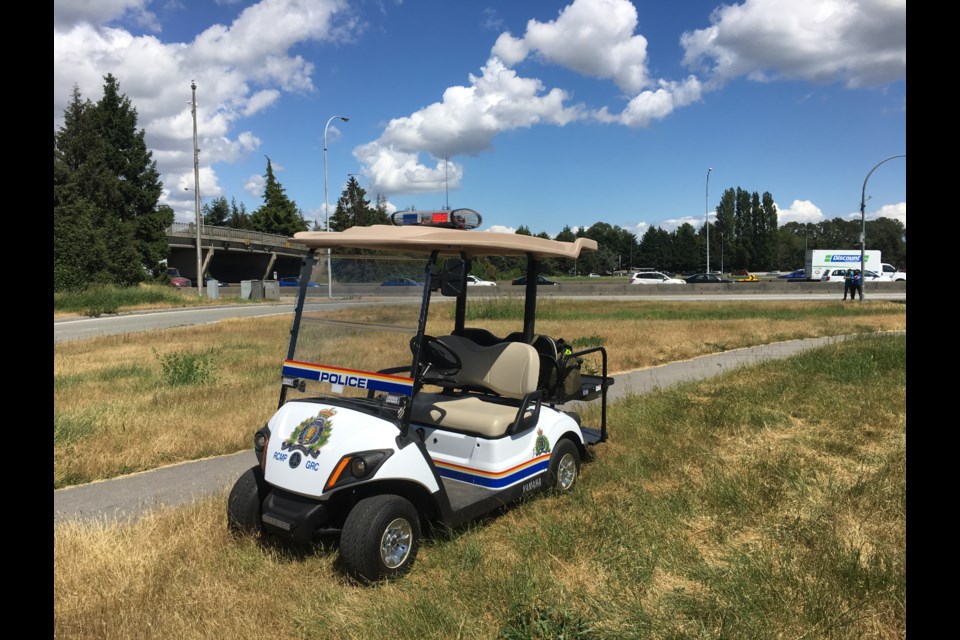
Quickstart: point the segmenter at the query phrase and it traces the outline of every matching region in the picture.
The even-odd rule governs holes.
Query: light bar
[[[391,222],[397,226],[406,226],[413,225],[466,230],[475,229],[481,225],[482,221],[481,215],[472,209],[464,208],[450,210],[420,211],[398,211],[390,216]]]

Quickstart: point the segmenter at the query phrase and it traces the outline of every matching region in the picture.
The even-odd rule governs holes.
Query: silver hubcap
[[[568,489],[573,485],[576,475],[576,464],[571,454],[565,454],[559,461],[557,473],[558,479],[558,484],[559,488],[564,490]]]
[[[380,554],[384,565],[390,569],[394,569],[402,565],[409,555],[413,533],[410,523],[405,518],[397,518],[387,526],[381,539]]]

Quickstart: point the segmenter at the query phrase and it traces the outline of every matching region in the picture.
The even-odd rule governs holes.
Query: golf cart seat
[[[565,354],[561,354],[556,341],[550,336],[534,334],[530,340],[525,340],[522,332],[517,331],[509,334],[504,338],[497,337],[486,329],[476,328],[465,328],[458,335],[468,339],[477,345],[486,346],[515,342],[529,343],[538,352],[539,368],[537,388],[544,392],[544,401],[565,402],[571,394],[566,393],[565,386],[573,388],[573,396],[579,396],[579,371],[572,372],[571,366],[577,361],[568,362]]]
[[[505,342],[488,346],[479,345],[466,338],[450,335],[439,337],[439,341],[458,355],[462,363],[460,371],[441,384],[445,390],[441,393],[420,392],[414,396],[412,417],[413,421],[492,438],[505,435],[511,426],[519,422],[525,413],[529,413],[527,396],[536,391],[540,368],[539,354],[532,346],[521,342]]]

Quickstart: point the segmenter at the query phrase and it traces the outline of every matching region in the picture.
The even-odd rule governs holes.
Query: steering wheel
[[[421,353],[421,365],[427,365],[433,368],[436,373],[445,376],[453,376],[462,369],[462,360],[454,351],[435,337],[428,335],[423,335],[424,343]],[[411,351],[416,355],[418,343],[417,335],[410,340]]]

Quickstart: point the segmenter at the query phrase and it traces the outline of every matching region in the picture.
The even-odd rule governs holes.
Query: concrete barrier
[[[844,287],[838,283],[782,281],[738,282],[726,284],[686,284],[632,285],[625,281],[612,280],[595,282],[563,282],[555,286],[542,286],[537,289],[540,296],[592,296],[613,295],[620,296],[685,295],[788,294],[824,294],[835,293],[838,298],[842,297]],[[387,287],[373,283],[369,284],[333,284],[334,297],[356,296],[361,297],[419,297],[423,291],[418,287]],[[470,297],[523,296],[526,287],[500,281],[496,287],[470,287],[469,292]],[[873,291],[902,293],[906,291],[906,281],[865,283],[864,288],[865,297]],[[328,291],[325,287],[308,289],[308,297],[325,297]]]

